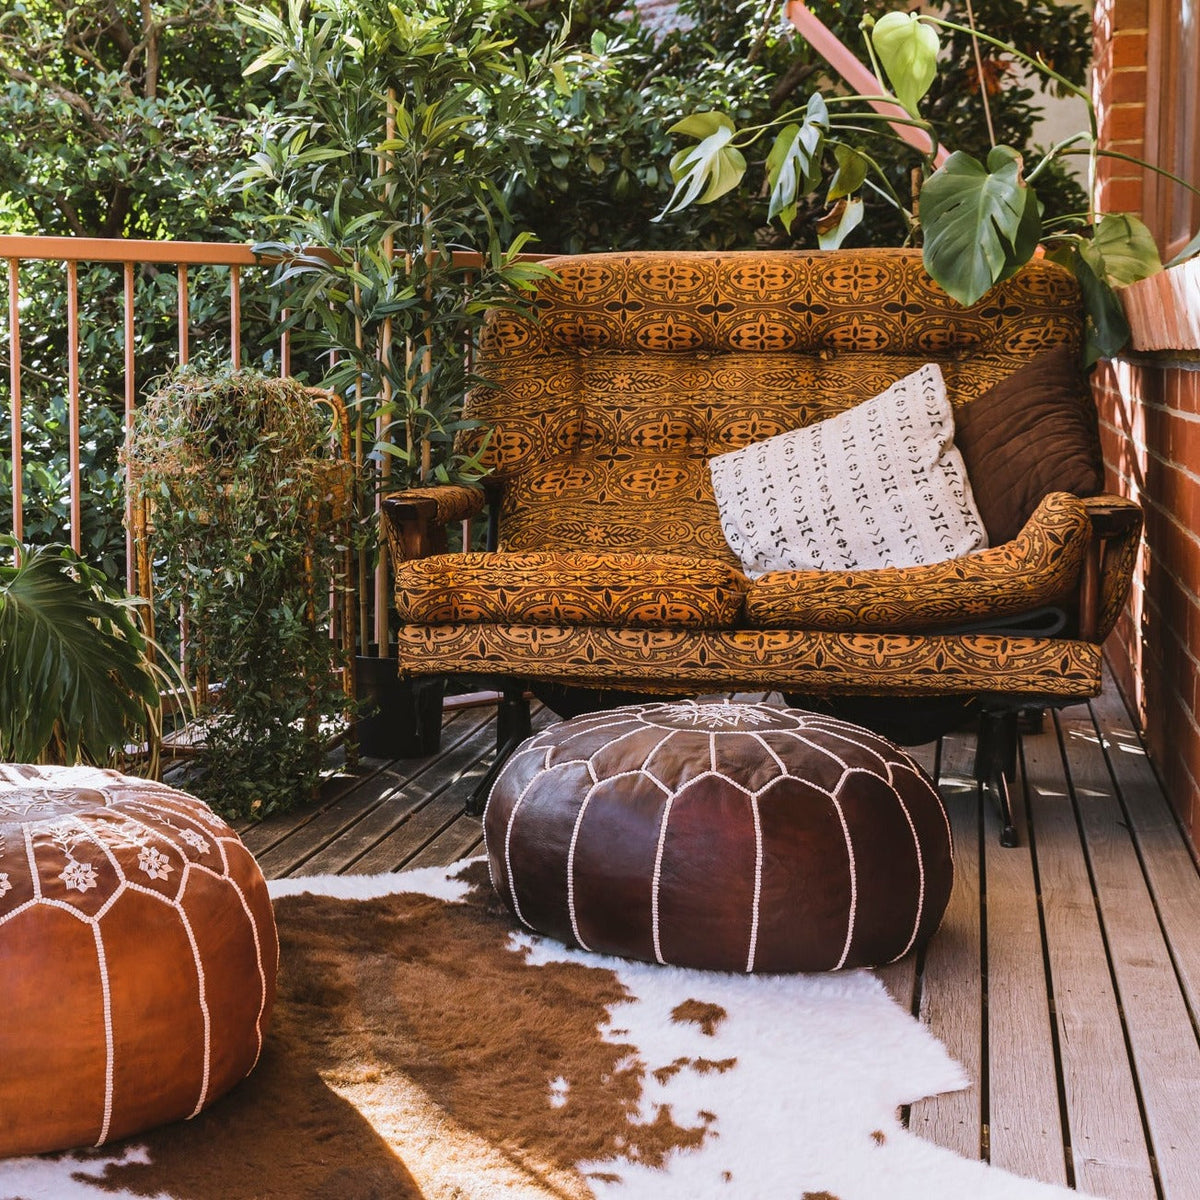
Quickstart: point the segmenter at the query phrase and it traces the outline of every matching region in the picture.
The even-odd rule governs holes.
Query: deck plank
[[[988,1050],[988,1126],[989,1162],[1027,1178],[1063,1185],[1067,1182],[1055,1055],[1044,963],[1041,920],[1034,878],[1034,868],[1025,816],[1024,780],[1018,764],[1018,778],[1013,781],[1011,800],[1020,845],[1005,848],[999,841],[1001,826],[997,807],[989,796],[984,803],[984,861]]]
[[[1027,739],[1024,746],[1026,788],[1044,918],[1074,1182],[1081,1191],[1112,1200],[1154,1200],[1155,1190],[1133,1075],[1112,980],[1106,948],[1060,747],[1056,736]]]
[[[493,760],[495,738],[494,725],[487,725],[482,732],[482,748],[477,744],[473,757],[444,764],[441,787],[419,805],[407,807],[400,820],[354,861],[352,869],[356,873],[378,873],[408,867],[421,855],[420,862],[430,866],[428,857],[422,854],[426,844],[439,837],[463,812],[473,790],[486,773]],[[539,705],[531,711],[531,726],[535,732],[559,720],[551,711]]]
[[[1191,1200],[1200,1195],[1200,1153],[1195,1136],[1195,1107],[1200,1091],[1200,1049],[1158,918],[1091,716],[1066,715],[1059,720],[1110,953],[1118,997],[1124,1013],[1144,1113],[1164,1200]]]
[[[918,1101],[910,1110],[909,1127],[915,1134],[968,1158],[977,1159],[981,1153],[982,1107],[982,1011],[979,852],[979,809],[977,791],[971,772],[974,752],[973,735],[952,734],[943,739],[939,788],[947,804],[955,846],[955,876],[951,897],[940,929],[925,951],[919,1015],[971,1079],[971,1087]]]
[[[1182,833],[1178,819],[1171,809],[1111,678],[1103,695],[1092,703],[1093,714],[1104,732],[1110,771],[1114,774],[1124,810],[1128,818],[1164,932],[1168,938],[1176,966],[1194,1022],[1200,1025],[1200,878],[1192,852]]]
[[[419,855],[421,865],[432,865],[429,856],[421,854],[429,844],[436,840],[463,815],[464,797],[486,772],[488,761],[484,758],[461,776],[462,792],[448,788],[411,813],[394,834],[378,842],[355,862],[353,871],[373,874],[399,870],[417,864]]]
[[[915,1014],[919,1005],[918,983],[920,963],[920,952],[913,952],[898,961],[876,969],[875,973],[885,985],[893,999],[906,1010]],[[938,754],[938,743],[932,742],[922,746],[907,747],[906,751],[931,777],[935,779]]]
[[[361,756],[353,769],[346,767],[345,746],[335,747],[327,762],[327,774],[322,782],[319,799],[315,803],[303,804],[284,813],[273,814],[260,821],[235,823],[234,827],[245,844],[257,856],[264,854],[301,828],[334,806],[348,793],[361,788],[370,779],[384,772],[406,776],[435,763],[437,758],[421,760],[400,760]],[[451,743],[458,737],[466,719],[465,713],[449,712],[443,724],[442,744]]]
[[[427,770],[376,796],[355,821],[347,823],[355,798],[347,796],[344,807],[332,815],[332,819],[343,823],[343,829],[290,868],[290,873],[316,874],[331,873],[373,873],[393,869],[408,856],[403,852],[386,854],[388,865],[378,866],[370,855],[376,847],[391,840],[400,828],[422,809],[450,789],[467,773],[481,775],[486,768],[486,761],[494,749],[494,722],[478,715],[456,742],[446,747],[435,761],[435,769]],[[455,793],[458,812],[463,808],[463,800]],[[362,859],[364,866],[355,866]]]
[[[410,868],[442,865],[483,853],[483,840],[482,829],[479,819],[463,814],[432,839],[405,864]]]

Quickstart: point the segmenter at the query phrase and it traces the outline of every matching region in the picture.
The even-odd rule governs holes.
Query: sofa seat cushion
[[[402,622],[433,624],[466,623],[571,624],[672,629],[715,629],[732,627],[739,618],[747,580],[732,566],[699,556],[598,551],[500,552],[440,555],[396,564],[396,604]]]
[[[853,571],[779,571],[752,582],[746,597],[746,618],[749,626],[766,629],[816,629],[852,632],[902,630],[909,632],[942,629],[1029,612],[1042,606],[1060,603],[1074,592],[1092,530],[1083,502],[1063,492],[1046,496],[1015,540],[1002,545],[944,562],[911,567]]]

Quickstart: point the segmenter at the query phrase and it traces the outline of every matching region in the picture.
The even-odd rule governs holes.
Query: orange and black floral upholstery
[[[1141,516],[1127,501],[1049,491],[1014,537],[985,551],[931,566],[849,572],[789,571],[747,580],[722,534],[707,464],[710,457],[825,418],[869,398],[928,361],[940,365],[956,415],[1055,347],[1078,352],[1083,324],[1077,286],[1067,271],[1036,260],[971,308],[962,308],[929,279],[914,251],[868,251],[602,254],[549,260],[556,277],[540,286],[530,315],[495,311],[486,326],[475,367],[489,382],[468,396],[466,447],[481,451],[496,499],[496,544],[486,553],[443,555],[431,524],[468,515],[483,498],[431,486],[385,502],[385,526],[394,560],[401,671],[411,674],[500,674],[527,681],[660,693],[777,689],[810,695],[981,694],[1063,700],[1094,695],[1101,685],[1100,646],[1125,602]],[[1066,627],[1051,637],[1028,632],[1021,617],[1048,605],[1067,612]],[[1077,394],[1095,426],[1083,373]],[[1084,449],[1100,466],[1094,436]]]

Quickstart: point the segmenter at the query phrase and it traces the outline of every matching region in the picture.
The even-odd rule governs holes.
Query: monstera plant
[[[746,170],[745,150],[774,134],[766,160],[770,215],[789,229],[801,200],[824,187],[827,210],[817,229],[821,248],[836,248],[863,221],[865,188],[881,195],[904,213],[911,239],[920,238],[926,270],[952,297],[967,306],[979,300],[992,286],[1015,273],[1042,246],[1047,256],[1066,265],[1079,280],[1088,314],[1088,359],[1117,354],[1129,337],[1128,325],[1112,289],[1148,276],[1162,267],[1153,237],[1137,216],[1089,211],[1045,223],[1036,183],[1053,162],[1067,156],[1131,158],[1099,146],[1095,109],[1086,90],[1009,43],[936,16],[891,12],[876,21],[868,15],[861,24],[876,77],[888,79],[893,92],[874,96],[813,93],[804,104],[764,124],[740,129],[724,112],[696,112],[672,126],[672,132],[696,139],[671,159],[675,191],[658,219],[692,204],[710,202],[739,185]],[[941,159],[938,134],[920,108],[938,70],[939,29],[968,33],[1044,76],[1087,105],[1088,127],[1059,141],[1030,166],[1013,147],[994,144],[984,162],[959,150]],[[895,131],[905,125],[926,132],[930,148],[919,156],[915,204],[898,195],[873,148],[876,134],[893,150],[917,154]],[[884,101],[900,107],[902,115],[868,110],[867,103]],[[1188,182],[1140,160],[1131,159],[1190,189]],[[1178,257],[1200,251],[1200,236]]]
[[[176,684],[155,661],[153,643],[140,631],[134,602],[99,571],[62,546],[24,547],[8,536],[0,544],[14,552],[15,562],[0,564],[0,761],[75,763],[83,760],[106,765],[121,761],[132,746],[148,755],[138,766],[143,773],[156,774],[163,709],[161,694]]]

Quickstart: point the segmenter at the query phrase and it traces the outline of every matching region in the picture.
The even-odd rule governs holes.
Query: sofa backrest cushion
[[[474,366],[486,383],[470,390],[464,415],[479,426],[461,435],[461,445],[500,477],[530,481],[544,510],[530,522],[517,516],[531,489],[509,487],[501,516],[501,545],[536,549],[544,544],[535,530],[553,530],[562,520],[581,527],[600,517],[589,545],[607,545],[603,502],[586,497],[587,479],[596,478],[625,506],[617,525],[624,544],[636,529],[701,528],[717,518],[704,464],[709,457],[821,420],[872,397],[929,361],[940,365],[953,406],[965,405],[1047,349],[1062,345],[1078,350],[1083,332],[1078,287],[1069,272],[1046,261],[1035,260],[968,309],[957,304],[927,276],[918,251],[876,249],[832,252],[655,252],[584,255],[545,260],[557,276],[540,284],[529,315],[502,309],[488,315]],[[648,463],[700,483],[692,511],[662,522],[658,484],[645,478]],[[553,492],[562,480],[572,498]],[[520,527],[514,543],[505,530]]]

